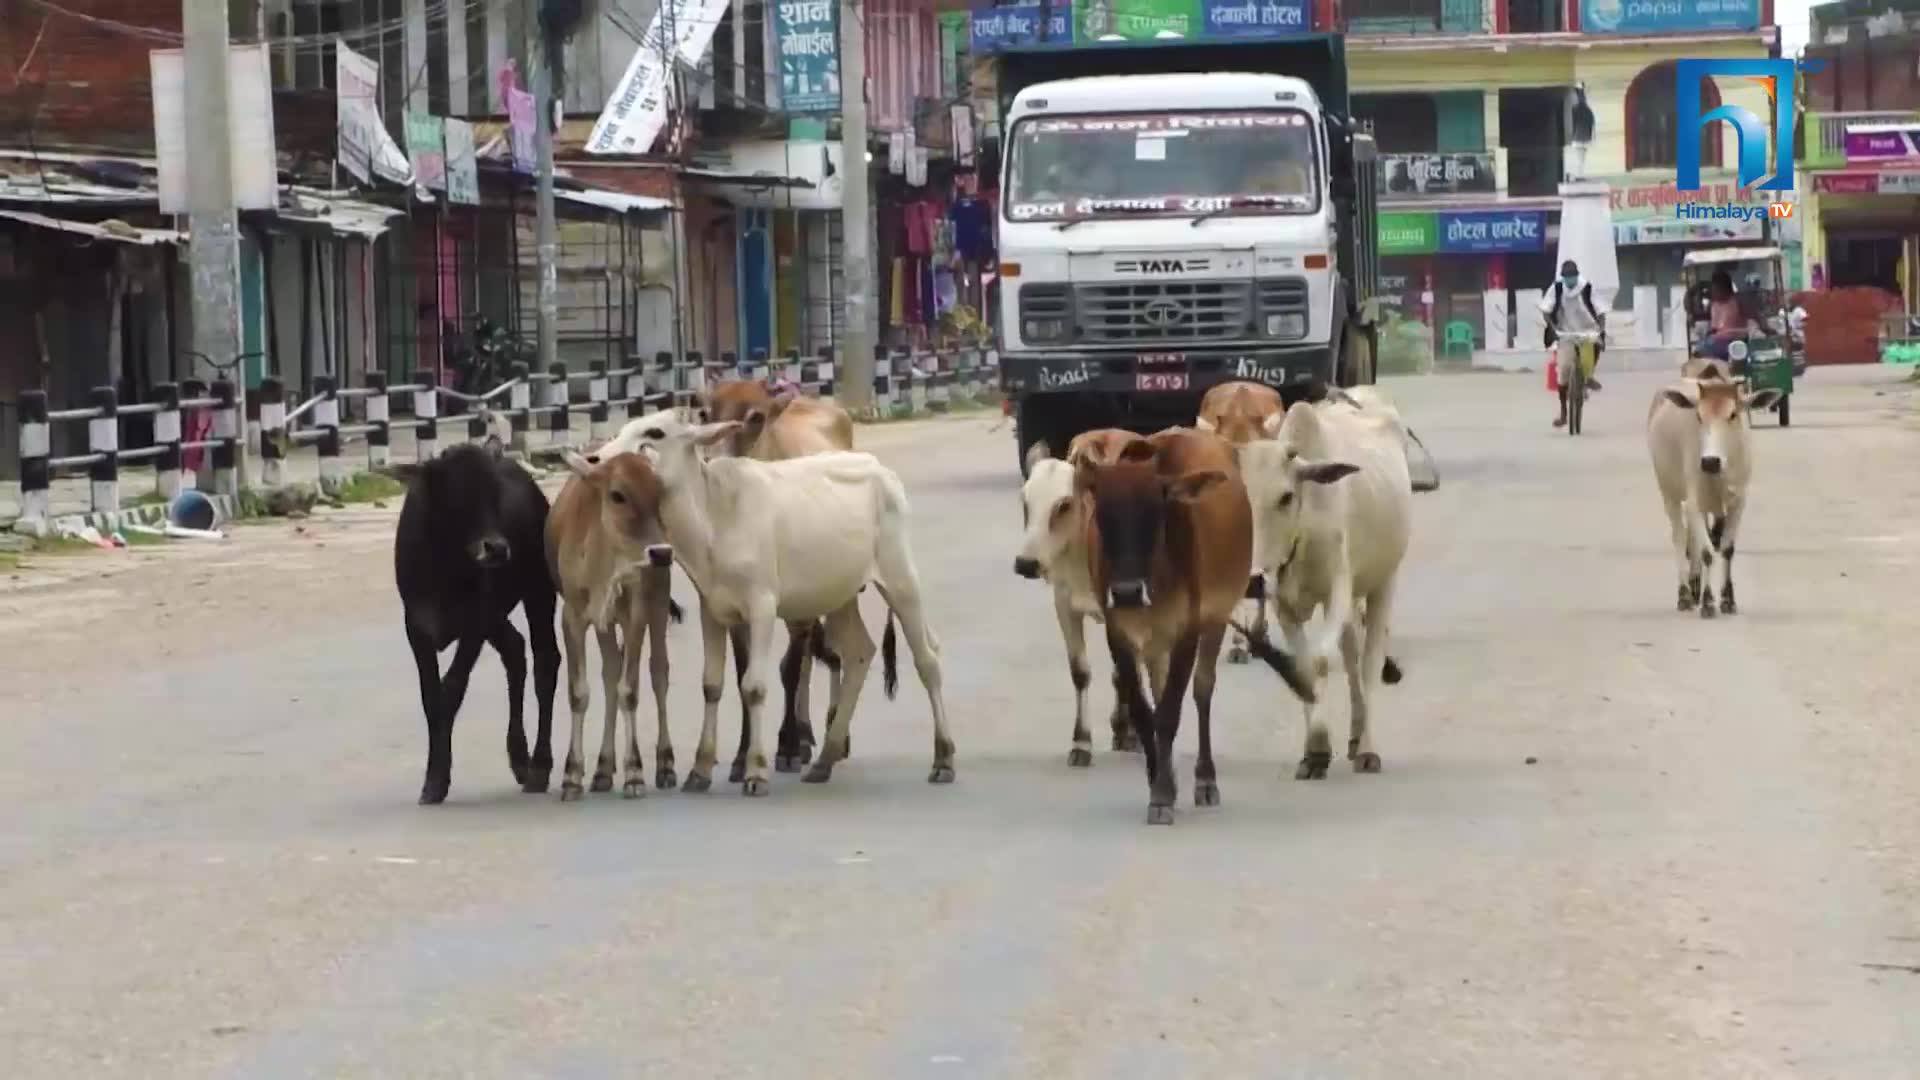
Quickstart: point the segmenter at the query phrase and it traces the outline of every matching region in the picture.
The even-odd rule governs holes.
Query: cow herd
[[[509,696],[508,761],[524,792],[549,788],[554,697],[563,654],[572,724],[560,796],[613,789],[625,724],[624,795],[639,797],[648,786],[637,732],[640,666],[645,649],[657,716],[653,787],[709,791],[716,763],[718,714],[730,645],[742,706],[741,736],[729,778],[751,796],[769,792],[764,710],[776,669],[785,697],[772,765],[823,783],[851,751],[851,722],[876,653],[889,698],[897,688],[896,623],[927,695],[934,725],[930,783],[955,779],[938,639],[927,622],[901,479],[873,456],[853,450],[854,425],[839,406],[742,381],[721,384],[689,414],[671,409],[634,419],[592,455],[567,454],[571,475],[553,503],[497,442],[459,447],[402,473],[410,488],[396,534],[396,573],[429,736],[421,803],[444,801],[451,783],[451,730],[479,651],[491,645],[505,665]],[[1356,773],[1380,772],[1378,684],[1402,678],[1389,646],[1397,579],[1409,545],[1421,447],[1390,402],[1368,387],[1286,405],[1269,387],[1230,382],[1207,393],[1194,426],[1144,435],[1112,428],[1085,432],[1063,448],[1033,447],[1021,496],[1024,531],[1013,570],[1049,587],[1075,700],[1069,766],[1092,765],[1086,621],[1102,626],[1113,668],[1112,749],[1143,754],[1149,783],[1148,822],[1172,823],[1178,792],[1172,754],[1190,687],[1199,731],[1192,798],[1197,807],[1221,802],[1211,738],[1211,702],[1219,660],[1260,659],[1301,700],[1305,737],[1296,778],[1324,779],[1332,763],[1332,738],[1316,710],[1336,652],[1346,673],[1351,717],[1346,756]],[[1718,612],[1735,612],[1731,564],[1749,476],[1745,413],[1767,402],[1709,370],[1663,387],[1648,412],[1648,439],[1680,566],[1679,608],[1715,615],[1712,564],[1721,565]],[[698,591],[704,709],[700,742],[681,781],[669,730],[667,626],[683,617],[670,589],[676,564]],[[598,643],[605,724],[590,786],[583,755],[589,630]],[[523,725],[527,644],[507,616],[523,606],[530,631],[538,725],[531,749]],[[816,743],[807,694],[815,661],[830,674],[825,733]],[[888,610],[878,651],[858,599],[871,586]],[[452,645],[456,654],[442,675],[437,654]],[[785,624],[786,650],[775,654],[775,628]]]

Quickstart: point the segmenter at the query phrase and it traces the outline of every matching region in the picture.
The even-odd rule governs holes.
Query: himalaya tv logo
[[[1793,191],[1793,149],[1795,142],[1795,80],[1797,71],[1816,72],[1821,65],[1818,61],[1739,59],[1717,60],[1683,59],[1676,62],[1676,187],[1682,191],[1701,191],[1701,128],[1706,126],[1718,136],[1714,123],[1723,121],[1734,128],[1738,143],[1737,178],[1741,190]],[[1772,127],[1744,106],[1722,105],[1701,115],[1701,80],[1720,75],[1761,85],[1773,109]],[[1769,176],[1769,158],[1774,162]]]

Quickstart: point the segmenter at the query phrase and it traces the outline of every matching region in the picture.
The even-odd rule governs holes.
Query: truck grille
[[[1246,281],[1210,281],[1196,282],[1083,285],[1076,290],[1078,324],[1084,340],[1091,342],[1145,343],[1230,340],[1253,334],[1253,283]]]
[[[1263,316],[1277,314],[1307,314],[1309,310],[1308,284],[1301,278],[1262,279],[1258,284],[1260,312]]]

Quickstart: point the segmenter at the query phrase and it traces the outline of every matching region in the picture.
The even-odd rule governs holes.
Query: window
[[[1676,118],[1676,68],[1672,62],[1663,62],[1643,70],[1630,85],[1625,100],[1627,163],[1629,169],[1675,166],[1677,141]],[[1719,167],[1721,163],[1722,126],[1718,122],[1702,125],[1700,162],[1704,167]],[[1702,115],[1720,106],[1721,98],[1712,79],[1702,79],[1700,86]]]

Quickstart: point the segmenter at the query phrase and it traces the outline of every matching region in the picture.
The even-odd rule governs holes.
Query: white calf
[[[1780,395],[1774,388],[1744,394],[1739,385],[1718,377],[1680,380],[1658,391],[1650,405],[1647,423],[1648,446],[1669,523],[1679,571],[1677,609],[1684,612],[1696,604],[1703,619],[1715,616],[1713,591],[1708,577],[1717,551],[1722,567],[1721,613],[1737,613],[1731,568],[1752,470],[1747,417],[1751,409],[1767,409]]]
[[[1294,655],[1318,679],[1337,641],[1347,671],[1352,712],[1348,757],[1358,772],[1378,772],[1382,762],[1371,741],[1373,689],[1385,657],[1396,578],[1409,543],[1412,493],[1398,427],[1386,419],[1298,403],[1288,411],[1275,440],[1252,442],[1238,452],[1242,473],[1254,510],[1254,558],[1267,575],[1269,603]],[[1330,736],[1311,705],[1303,702],[1307,733],[1297,779],[1323,779],[1331,759]],[[1323,641],[1309,649],[1304,626],[1321,607],[1328,623]]]
[[[1093,589],[1087,550],[1084,506],[1074,493],[1075,466],[1052,457],[1045,442],[1036,444],[1028,455],[1029,475],[1021,493],[1025,533],[1022,547],[1014,562],[1015,572],[1023,577],[1046,580],[1051,587],[1057,621],[1067,653],[1070,677],[1076,694],[1070,767],[1086,767],[1092,765],[1092,736],[1086,720],[1090,676],[1085,635],[1085,619],[1104,624],[1101,604]],[[1114,751],[1139,750],[1139,741],[1117,695],[1110,719]]]
[[[897,476],[870,454],[838,451],[773,462],[739,458],[704,459],[700,451],[740,430],[737,420],[698,426],[664,416],[637,434],[656,466],[663,485],[662,516],[676,559],[700,591],[704,650],[703,689],[706,702],[701,742],[684,787],[698,791],[710,786],[728,626],[748,626],[748,667],[742,686],[748,709],[749,753],[743,793],[756,796],[767,792],[767,759],[761,744],[761,714],[769,682],[773,631],[777,623],[825,618],[829,642],[844,664],[827,738],[804,780],[824,783],[846,752],[847,732],[875,648],[857,609],[858,593],[871,580],[899,620],[929,699],[934,721],[934,760],[928,781],[941,784],[954,779],[953,753],[942,695],[938,644],[925,620],[919,581],[907,537],[909,502]]]

